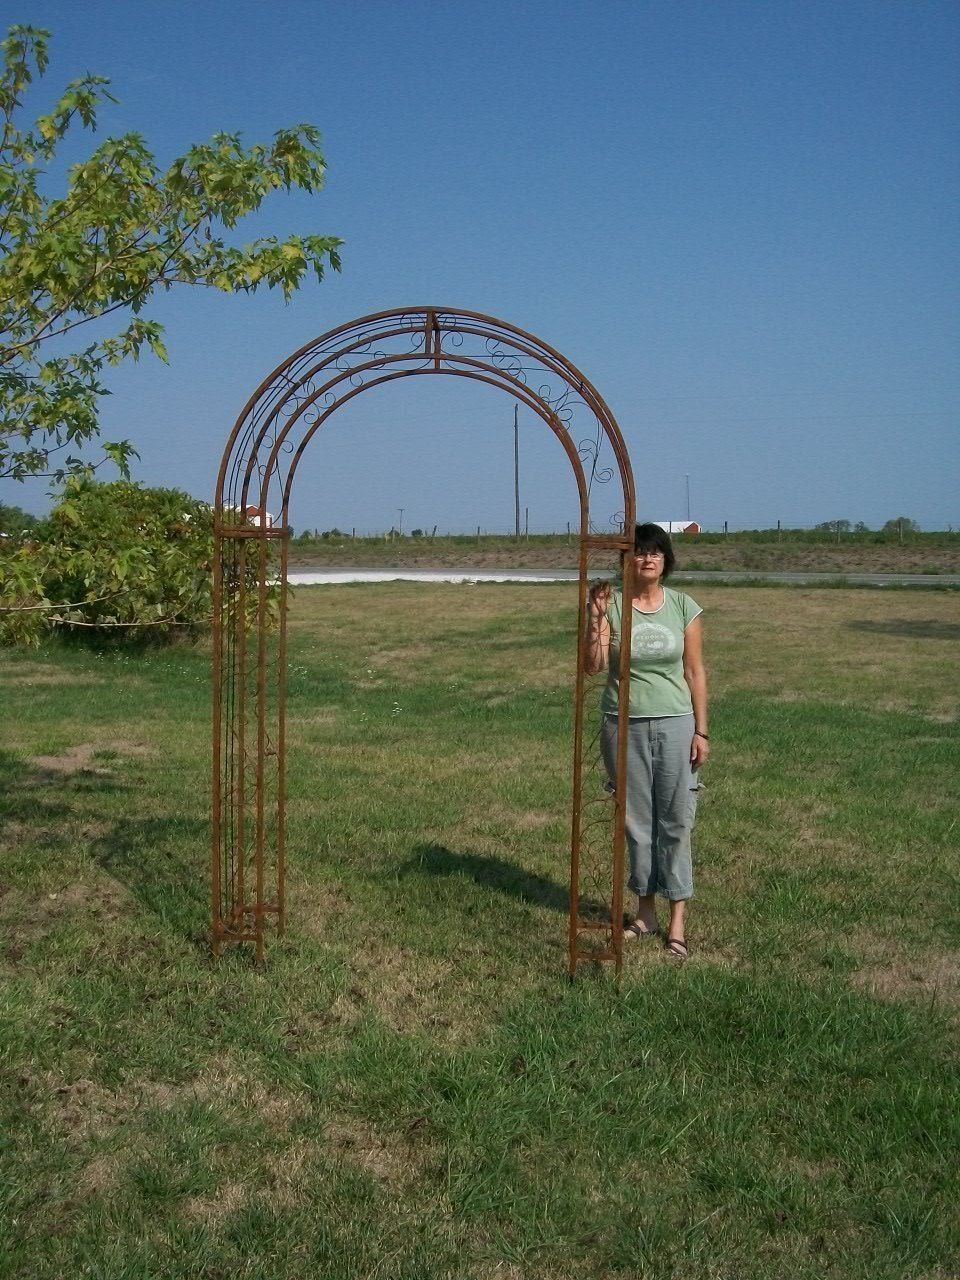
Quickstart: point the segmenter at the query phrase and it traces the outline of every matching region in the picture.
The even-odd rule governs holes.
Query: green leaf
[[[103,76],[86,75],[68,84],[53,107],[28,127],[19,122],[25,89],[47,68],[48,32],[20,24],[11,28],[1,46],[0,109],[9,115],[0,164],[0,414],[5,429],[0,444],[0,479],[89,474],[100,462],[81,455],[80,446],[99,443],[98,402],[110,391],[102,376],[104,369],[138,357],[145,345],[158,359],[168,360],[161,326],[144,315],[156,294],[177,285],[203,285],[232,293],[279,287],[287,298],[310,277],[321,281],[327,269],[339,270],[339,238],[319,236],[268,238],[246,246],[232,245],[218,234],[258,209],[270,191],[294,185],[315,194],[321,190],[326,172],[317,128],[303,123],[278,131],[270,143],[244,147],[237,133],[224,132],[193,146],[162,171],[142,137],[132,133],[108,139],[70,168],[60,194],[48,195],[39,164],[56,161],[58,144],[74,122],[93,130],[99,104],[113,100]],[[70,354],[47,357],[46,350],[65,351],[62,335],[94,322],[107,312],[127,316],[127,326]],[[126,477],[134,452],[124,443],[101,446]],[[78,447],[65,461],[59,451],[65,440]]]

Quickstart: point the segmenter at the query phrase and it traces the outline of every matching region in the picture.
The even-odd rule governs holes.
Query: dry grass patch
[[[109,774],[109,769],[94,765],[94,759],[100,749],[96,744],[84,743],[75,745],[56,755],[40,755],[29,757],[29,764],[44,773],[68,775],[79,773],[87,773],[101,775]]]
[[[0,851],[14,849],[25,844],[37,844],[53,840],[61,841],[66,835],[76,843],[88,843],[104,838],[112,829],[112,823],[95,819],[88,820],[80,819],[70,825],[66,823],[56,827],[14,819],[7,819],[0,827]]]
[[[481,832],[505,828],[512,831],[538,831],[554,823],[559,823],[566,833],[570,817],[568,805],[558,811],[530,808],[508,807],[489,798],[471,803],[462,816],[461,825],[464,832]]]
[[[31,687],[46,686],[72,686],[104,684],[104,678],[92,673],[66,670],[49,664],[0,662],[0,681],[15,686]]]
[[[403,646],[386,649],[375,649],[370,652],[368,660],[374,665],[385,665],[419,663],[425,666],[430,664],[437,655],[437,650],[435,646],[423,641],[413,641]]]
[[[114,754],[121,757],[144,758],[154,757],[158,754],[157,749],[152,743],[147,743],[138,738],[123,736],[119,737],[113,737],[97,746],[97,753],[102,755],[108,753]]]
[[[302,882],[296,885],[296,896],[298,927],[310,936],[326,938],[342,919],[352,911],[352,900],[346,891],[335,885],[319,885]]]
[[[149,1106],[165,1111],[191,1103],[199,1103],[257,1118],[273,1129],[284,1132],[294,1121],[304,1118],[309,1108],[307,1096],[269,1087],[227,1064],[212,1064],[196,1077],[182,1082],[174,1082],[141,1080],[132,1082],[130,1087],[137,1107]]]
[[[488,811],[490,820],[494,822],[501,822],[520,831],[531,831],[540,830],[558,820],[558,815],[550,811],[526,810],[507,810],[498,807],[494,807]],[[562,820],[566,820],[565,814]]]
[[[324,1139],[329,1148],[338,1156],[359,1167],[381,1184],[392,1187],[401,1186],[413,1180],[419,1174],[423,1161],[423,1148],[412,1141],[378,1131],[372,1124],[356,1116],[333,1119],[324,1126]]]
[[[278,1151],[268,1157],[265,1167],[265,1182],[262,1192],[263,1199],[274,1208],[291,1209],[303,1202],[305,1184],[311,1180],[311,1167],[319,1162],[321,1155],[320,1143],[313,1139],[297,1138],[288,1142]]]
[[[8,889],[0,897],[0,925],[9,940],[4,954],[9,962],[15,963],[20,959],[24,947],[48,936],[64,924],[79,919],[92,923],[94,927],[123,918],[130,913],[132,901],[131,893],[118,881],[104,873],[94,881],[77,881],[39,895],[16,889]]]
[[[741,690],[759,692],[778,701],[828,701],[845,705],[883,707],[955,721],[960,713],[960,688],[953,676],[955,646],[948,638],[960,630],[960,593],[912,594],[867,590],[802,591],[755,588],[721,588],[695,584],[689,589],[705,608],[707,655],[715,695]]]
[[[194,1103],[257,1120],[275,1132],[285,1134],[291,1125],[309,1113],[308,1096],[270,1088],[244,1074],[212,1065],[196,1077],[180,1082],[132,1078],[116,1089],[107,1088],[86,1076],[67,1081],[51,1073],[22,1073],[18,1085],[38,1102],[51,1128],[69,1145],[80,1146],[105,1141],[144,1111],[168,1112]]]
[[[861,962],[861,967],[850,976],[852,984],[876,997],[888,1000],[921,1000],[929,1004],[937,1004],[952,1010],[960,1010],[960,952],[954,949],[908,948],[901,938],[890,936],[882,937],[859,930],[850,941]]]
[[[410,949],[395,945],[379,933],[373,932],[364,937],[361,949],[351,959],[351,986],[334,1001],[331,1013],[337,1021],[348,1025],[358,1022],[368,1009],[373,1009],[392,1030],[402,1033],[429,1028],[442,1033],[452,1027],[448,985],[453,967],[453,959],[441,961],[423,956]]]
[[[149,757],[157,754],[154,747],[141,741],[124,737],[113,737],[99,742],[87,742],[71,745],[61,752],[54,754],[41,754],[28,757],[28,763],[42,774],[65,776],[80,774],[107,776],[112,772],[103,761],[112,762],[116,759]]]
[[[944,690],[943,697],[932,705],[921,706],[914,700],[906,698],[882,698],[874,705],[879,711],[915,717],[935,724],[950,725],[957,724],[958,718],[957,699],[951,690]]]
[[[315,708],[305,715],[298,715],[295,719],[295,723],[302,727],[312,727],[332,725],[342,721],[343,715],[343,708],[335,705],[323,705]],[[288,726],[292,722],[288,720]]]
[[[99,1154],[85,1164],[78,1173],[76,1180],[77,1191],[81,1198],[98,1198],[111,1193],[119,1186],[126,1161],[120,1154],[111,1152]]]
[[[214,1192],[187,1198],[182,1204],[182,1214],[185,1218],[202,1223],[205,1227],[215,1230],[231,1215],[244,1207],[249,1195],[249,1189],[245,1184],[235,1181],[229,1181],[219,1186]]]
[[[49,1126],[68,1146],[86,1146],[110,1136],[133,1110],[134,1100],[129,1094],[109,1089],[88,1078],[81,1078],[67,1083],[50,1072],[40,1075],[20,1078],[22,1087],[28,1087],[41,1106]]]

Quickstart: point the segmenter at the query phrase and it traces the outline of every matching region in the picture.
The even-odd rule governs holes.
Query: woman
[[[669,922],[664,943],[669,955],[686,960],[685,907],[693,891],[690,837],[695,815],[700,768],[709,755],[706,676],[702,653],[701,607],[688,596],[662,585],[676,564],[670,537],[659,526],[646,522],[635,530],[625,822],[630,869],[628,885],[638,896],[637,917],[625,923],[625,937],[632,939],[659,935],[656,894],[669,901]],[[591,674],[608,667],[608,681],[602,697],[601,752],[612,785],[616,778],[619,642],[623,594],[603,582],[590,590],[587,669]]]

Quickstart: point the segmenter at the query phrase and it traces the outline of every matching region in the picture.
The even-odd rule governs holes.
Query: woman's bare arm
[[[586,672],[592,675],[606,668],[609,658],[610,634],[610,626],[607,614],[611,597],[611,590],[608,583],[601,583],[591,588],[588,605],[587,650]]]
[[[704,735],[709,733],[706,667],[703,658],[703,631],[701,618],[698,614],[687,626],[684,633],[683,668],[684,678],[690,690],[694,716],[695,734],[691,747],[691,763],[695,769],[704,763],[709,755],[709,743]]]

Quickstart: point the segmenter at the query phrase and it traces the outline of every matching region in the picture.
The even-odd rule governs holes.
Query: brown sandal
[[[684,940],[677,938],[672,938],[668,936],[665,940],[664,946],[669,955],[681,961],[686,961],[689,956],[689,949],[687,944]]]
[[[660,928],[650,929],[645,927],[639,919],[632,920],[625,915],[623,925],[623,933],[624,939],[628,941],[659,936],[660,932]]]

